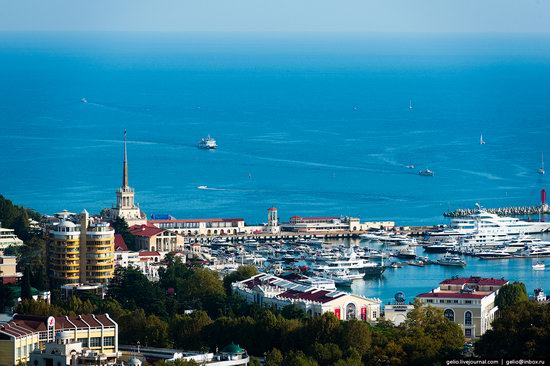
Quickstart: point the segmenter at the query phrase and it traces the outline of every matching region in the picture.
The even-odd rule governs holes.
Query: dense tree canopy
[[[512,307],[505,307],[501,312],[499,318],[494,321],[492,326],[492,330],[487,331],[475,345],[475,351],[479,356],[487,358],[520,359],[550,359],[550,304],[542,304],[531,301],[520,301]]]
[[[495,303],[499,308],[500,310],[504,310],[509,307],[516,305],[520,302],[524,301],[528,301],[528,295],[524,284],[519,282],[513,282],[515,283],[508,284],[501,287],[495,299]]]
[[[29,218],[40,220],[41,215],[35,211],[20,206],[14,205],[11,201],[0,195],[0,222],[2,223],[2,227],[14,229],[15,230],[15,234],[23,240],[28,240],[31,236],[29,228]]]

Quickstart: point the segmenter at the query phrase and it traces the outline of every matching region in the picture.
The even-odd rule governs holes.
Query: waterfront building
[[[272,207],[268,209],[268,220],[267,225],[265,229],[266,232],[273,234],[279,233],[280,232],[280,228],[278,220],[278,211],[276,207]]]
[[[397,292],[394,297],[395,301],[392,303],[384,306],[384,318],[389,321],[390,321],[396,326],[400,325],[406,320],[408,313],[414,309],[414,305],[405,303],[405,297],[403,292]]]
[[[85,209],[80,216],[80,223],[78,224],[65,217],[61,222],[52,224],[48,230],[48,252],[49,276],[58,284],[107,284],[114,275],[114,231],[109,224],[90,217]]]
[[[4,250],[7,248],[11,246],[19,246],[23,245],[23,241],[16,236],[13,229],[3,228],[2,227],[0,222],[0,250]]]
[[[161,229],[164,229],[174,231],[184,236],[195,236],[228,235],[230,234],[234,235],[246,233],[245,222],[243,218],[212,218],[208,219],[191,219],[179,220],[175,219],[159,220],[149,220],[149,224]]]
[[[428,292],[417,295],[417,299],[423,304],[433,306],[437,308],[442,309],[446,318],[460,325],[466,338],[472,339],[481,337],[487,330],[491,329],[491,325],[497,314],[498,308],[495,304],[495,298],[500,288],[508,283],[508,280],[500,279],[475,277],[465,278],[454,277],[440,282],[440,286]]]
[[[17,272],[16,268],[17,264],[17,257],[13,256],[6,256],[0,255],[0,283],[5,284],[3,285],[10,284],[15,284],[17,281],[17,279],[22,277],[22,273]]]
[[[268,307],[274,307],[280,310],[289,304],[295,304],[310,316],[319,316],[327,312],[334,313],[337,318],[342,320],[359,319],[373,323],[377,321],[380,315],[380,300],[337,291],[324,290],[314,287],[294,282],[272,275],[262,273],[243,281],[237,282],[232,284],[233,291],[250,303],[254,303]]]
[[[384,222],[369,222],[361,223],[359,218],[351,217],[339,217],[335,216],[319,217],[310,217],[292,216],[289,221],[290,222],[280,224],[281,230],[282,231],[303,233],[322,232],[344,232],[365,231],[371,229],[386,229],[394,227],[395,223],[390,221]]]
[[[124,132],[124,153],[123,162],[122,185],[116,192],[116,205],[109,210],[109,217],[112,221],[117,218],[124,218],[129,226],[146,224],[147,222],[145,213],[141,211],[138,205],[135,204],[135,193],[133,188],[129,186],[128,177],[128,164],[127,157],[126,134],[126,129]]]
[[[0,366],[13,366],[29,362],[31,353],[36,349],[45,349],[47,344],[55,341],[55,337],[60,331],[65,342],[80,342],[83,351],[92,351],[103,356],[108,363],[115,361],[118,354],[118,324],[107,314],[49,317],[15,314],[12,320],[6,323],[0,324]]]
[[[143,225],[135,225],[130,227],[129,231],[135,238],[135,245],[138,250],[166,252],[184,251],[184,238],[175,231],[159,228],[155,226],[142,224]]]

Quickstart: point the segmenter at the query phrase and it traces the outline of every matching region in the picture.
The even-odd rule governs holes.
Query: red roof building
[[[498,308],[495,304],[495,298],[500,288],[508,283],[506,279],[485,278],[484,277],[455,277],[441,281],[440,286],[428,292],[417,295],[417,299],[423,304],[436,307],[442,309],[446,318],[460,325],[464,332],[464,336],[469,339],[478,338],[491,328],[491,324],[498,312]]]
[[[182,236],[175,231],[156,227],[151,225],[135,225],[129,228],[130,233],[135,236],[135,243],[138,250],[166,252],[172,252],[183,251],[184,247],[184,241]]]
[[[114,240],[115,247],[115,251],[128,251],[128,248],[121,234],[115,234],[115,242]]]
[[[367,298],[343,292],[326,290],[301,283],[292,281],[294,279],[303,279],[303,276],[288,276],[283,278],[267,274],[259,274],[246,280],[232,284],[234,292],[250,303],[255,303],[269,307],[274,306],[279,309],[290,304],[294,304],[303,309],[308,315],[317,316],[329,312],[333,313],[338,318],[344,320],[359,319],[371,322],[375,322],[380,314],[380,300]]]

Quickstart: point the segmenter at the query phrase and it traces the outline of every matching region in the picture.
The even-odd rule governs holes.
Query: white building
[[[365,231],[371,229],[385,229],[394,227],[395,223],[391,221],[377,222],[367,222],[361,223],[359,218],[353,217],[340,217],[336,216],[316,217],[310,217],[292,216],[288,223],[284,223],[280,224],[281,231],[304,233],[321,232],[346,232]]]
[[[13,229],[2,228],[0,224],[0,250],[4,250],[10,246],[19,246],[23,245],[23,241],[16,236]]]
[[[243,281],[232,284],[233,291],[250,303],[255,303],[269,307],[274,306],[279,310],[290,304],[295,304],[303,310],[310,316],[319,316],[328,312],[334,313],[337,318],[343,320],[358,319],[370,322],[376,322],[380,315],[380,300],[360,296],[343,292],[323,290],[289,281],[273,275],[262,273]]]
[[[401,324],[406,320],[408,313],[414,309],[414,305],[405,303],[405,295],[401,292],[395,293],[395,302],[390,304],[384,305],[384,318],[392,323],[397,326]]]
[[[508,283],[508,280],[500,279],[475,277],[465,278],[454,277],[440,282],[440,286],[434,289],[430,292],[417,295],[422,304],[433,306],[443,310],[446,318],[460,325],[464,332],[465,337],[471,339],[481,337],[487,330],[491,329],[491,325],[497,314],[498,308],[495,304],[495,298],[500,288]]]

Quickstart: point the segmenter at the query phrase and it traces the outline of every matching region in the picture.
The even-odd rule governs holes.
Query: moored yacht
[[[512,217],[502,217],[488,212],[477,205],[477,211],[473,214],[459,218],[453,218],[450,223],[449,228],[441,231],[436,231],[429,234],[432,236],[462,236],[476,234],[492,239],[499,238],[503,240],[509,240],[509,235],[530,234],[544,232],[550,230],[550,223],[544,222],[528,222]]]
[[[322,272],[348,270],[355,270],[360,273],[372,275],[376,274],[380,274],[384,271],[385,267],[380,264],[371,262],[365,259],[358,258],[355,252],[351,251],[351,253],[346,257],[341,259],[333,260],[326,261],[323,263],[312,265],[312,270]]]
[[[466,266],[466,262],[459,257],[458,255],[446,254],[441,258],[437,260],[438,265],[449,266],[455,266],[462,267]]]
[[[484,251],[477,253],[477,256],[481,259],[489,260],[492,259],[505,259],[512,258],[512,254],[504,249],[497,249],[493,250],[490,250]]]

